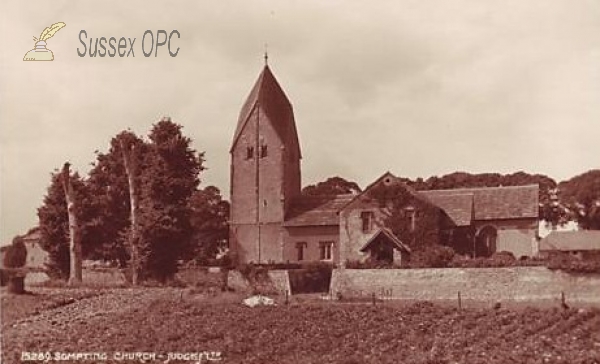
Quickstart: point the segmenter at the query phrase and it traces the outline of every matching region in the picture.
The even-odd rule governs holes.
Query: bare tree
[[[139,254],[138,250],[139,236],[138,215],[139,201],[135,180],[138,165],[137,160],[135,145],[126,146],[122,139],[120,140],[120,144],[123,156],[124,164],[128,180],[129,193],[130,199],[130,213],[131,219],[130,240],[132,279],[132,283],[134,286],[138,285],[140,264],[139,261]]]
[[[63,167],[62,172],[62,181],[67,207],[68,214],[69,236],[70,266],[68,285],[75,285],[82,282],[82,252],[77,222],[76,209],[76,202],[75,195],[71,181],[70,172],[70,163],[66,162]]]

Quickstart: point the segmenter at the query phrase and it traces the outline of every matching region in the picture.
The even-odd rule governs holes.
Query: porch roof
[[[384,237],[393,244],[394,248],[402,251],[411,252],[411,249],[406,245],[390,230],[386,228],[381,228],[375,233],[373,235],[367,242],[360,250],[362,252],[369,250],[372,244],[377,241],[380,235]]]

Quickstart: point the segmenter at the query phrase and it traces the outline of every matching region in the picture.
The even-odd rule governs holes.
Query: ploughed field
[[[22,352],[55,353],[107,353],[105,361],[62,361],[80,363],[117,362],[113,353],[146,351],[166,356],[149,362],[163,363],[168,352],[183,353],[220,352],[221,363],[534,363],[600,363],[600,311],[596,309],[529,308],[517,309],[459,309],[422,302],[404,305],[389,303],[370,304],[321,302],[315,301],[250,308],[239,304],[243,297],[230,293],[215,295],[200,294],[188,289],[162,288],[105,290],[100,292],[63,289],[52,291],[40,290],[29,296],[2,295],[2,364],[21,363]],[[194,363],[199,361],[171,360],[170,362]],[[119,363],[140,362],[135,360],[119,361]]]

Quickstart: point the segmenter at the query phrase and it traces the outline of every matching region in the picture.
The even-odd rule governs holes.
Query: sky
[[[339,175],[364,187],[386,171],[409,178],[442,175],[456,171],[509,173],[519,171],[544,174],[560,181],[599,167],[598,148],[600,137],[600,2],[593,0],[503,0],[464,0],[300,1],[296,0],[232,1],[181,0],[174,2],[125,1],[38,1],[2,0],[0,12],[0,245],[37,224],[37,208],[42,204],[52,172],[68,160],[80,174],[87,174],[97,151],[106,152],[111,138],[126,128],[144,136],[165,115],[180,124],[196,150],[205,152],[207,170],[201,174],[202,186],[215,185],[229,196],[229,148],[240,108],[263,67],[266,47],[271,68],[293,105],[303,154],[302,169],[304,186]],[[134,57],[79,57],[81,29],[87,32],[86,42],[102,37],[135,38]],[[51,62],[23,62],[23,55],[33,48],[43,29],[59,21],[67,25],[46,42],[55,59]],[[141,40],[148,29],[155,38],[159,30],[180,32],[172,37],[171,51],[179,47],[177,57],[171,57],[165,45],[149,57],[144,57]],[[152,45],[148,36],[144,48]]]

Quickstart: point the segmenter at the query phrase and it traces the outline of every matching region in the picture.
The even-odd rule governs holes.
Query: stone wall
[[[460,268],[426,269],[338,269],[333,271],[331,286],[331,293],[335,295],[339,292],[344,296],[362,296],[374,294],[381,298],[415,300],[456,300],[460,291],[462,299],[486,302],[511,301],[515,302],[560,301],[562,291],[569,302],[600,305],[600,274],[574,274],[550,270],[544,267],[511,267],[509,268]]]
[[[268,272],[268,275],[275,289],[281,294],[285,294],[286,291],[291,292],[288,270],[273,270]]]
[[[271,270],[267,272],[268,280],[266,281],[257,282],[259,287],[255,287],[262,291],[263,294],[285,294],[286,291],[291,292],[288,272],[285,270]],[[238,292],[246,292],[251,293],[253,289],[252,285],[238,270],[232,270],[228,272],[228,286]]]
[[[339,263],[339,226],[304,226],[302,227],[288,227],[286,236],[283,256],[285,262],[298,262],[298,253],[296,244],[302,242],[306,243],[304,251],[304,261],[320,261],[320,243],[329,241],[333,242],[332,258],[334,263]]]

